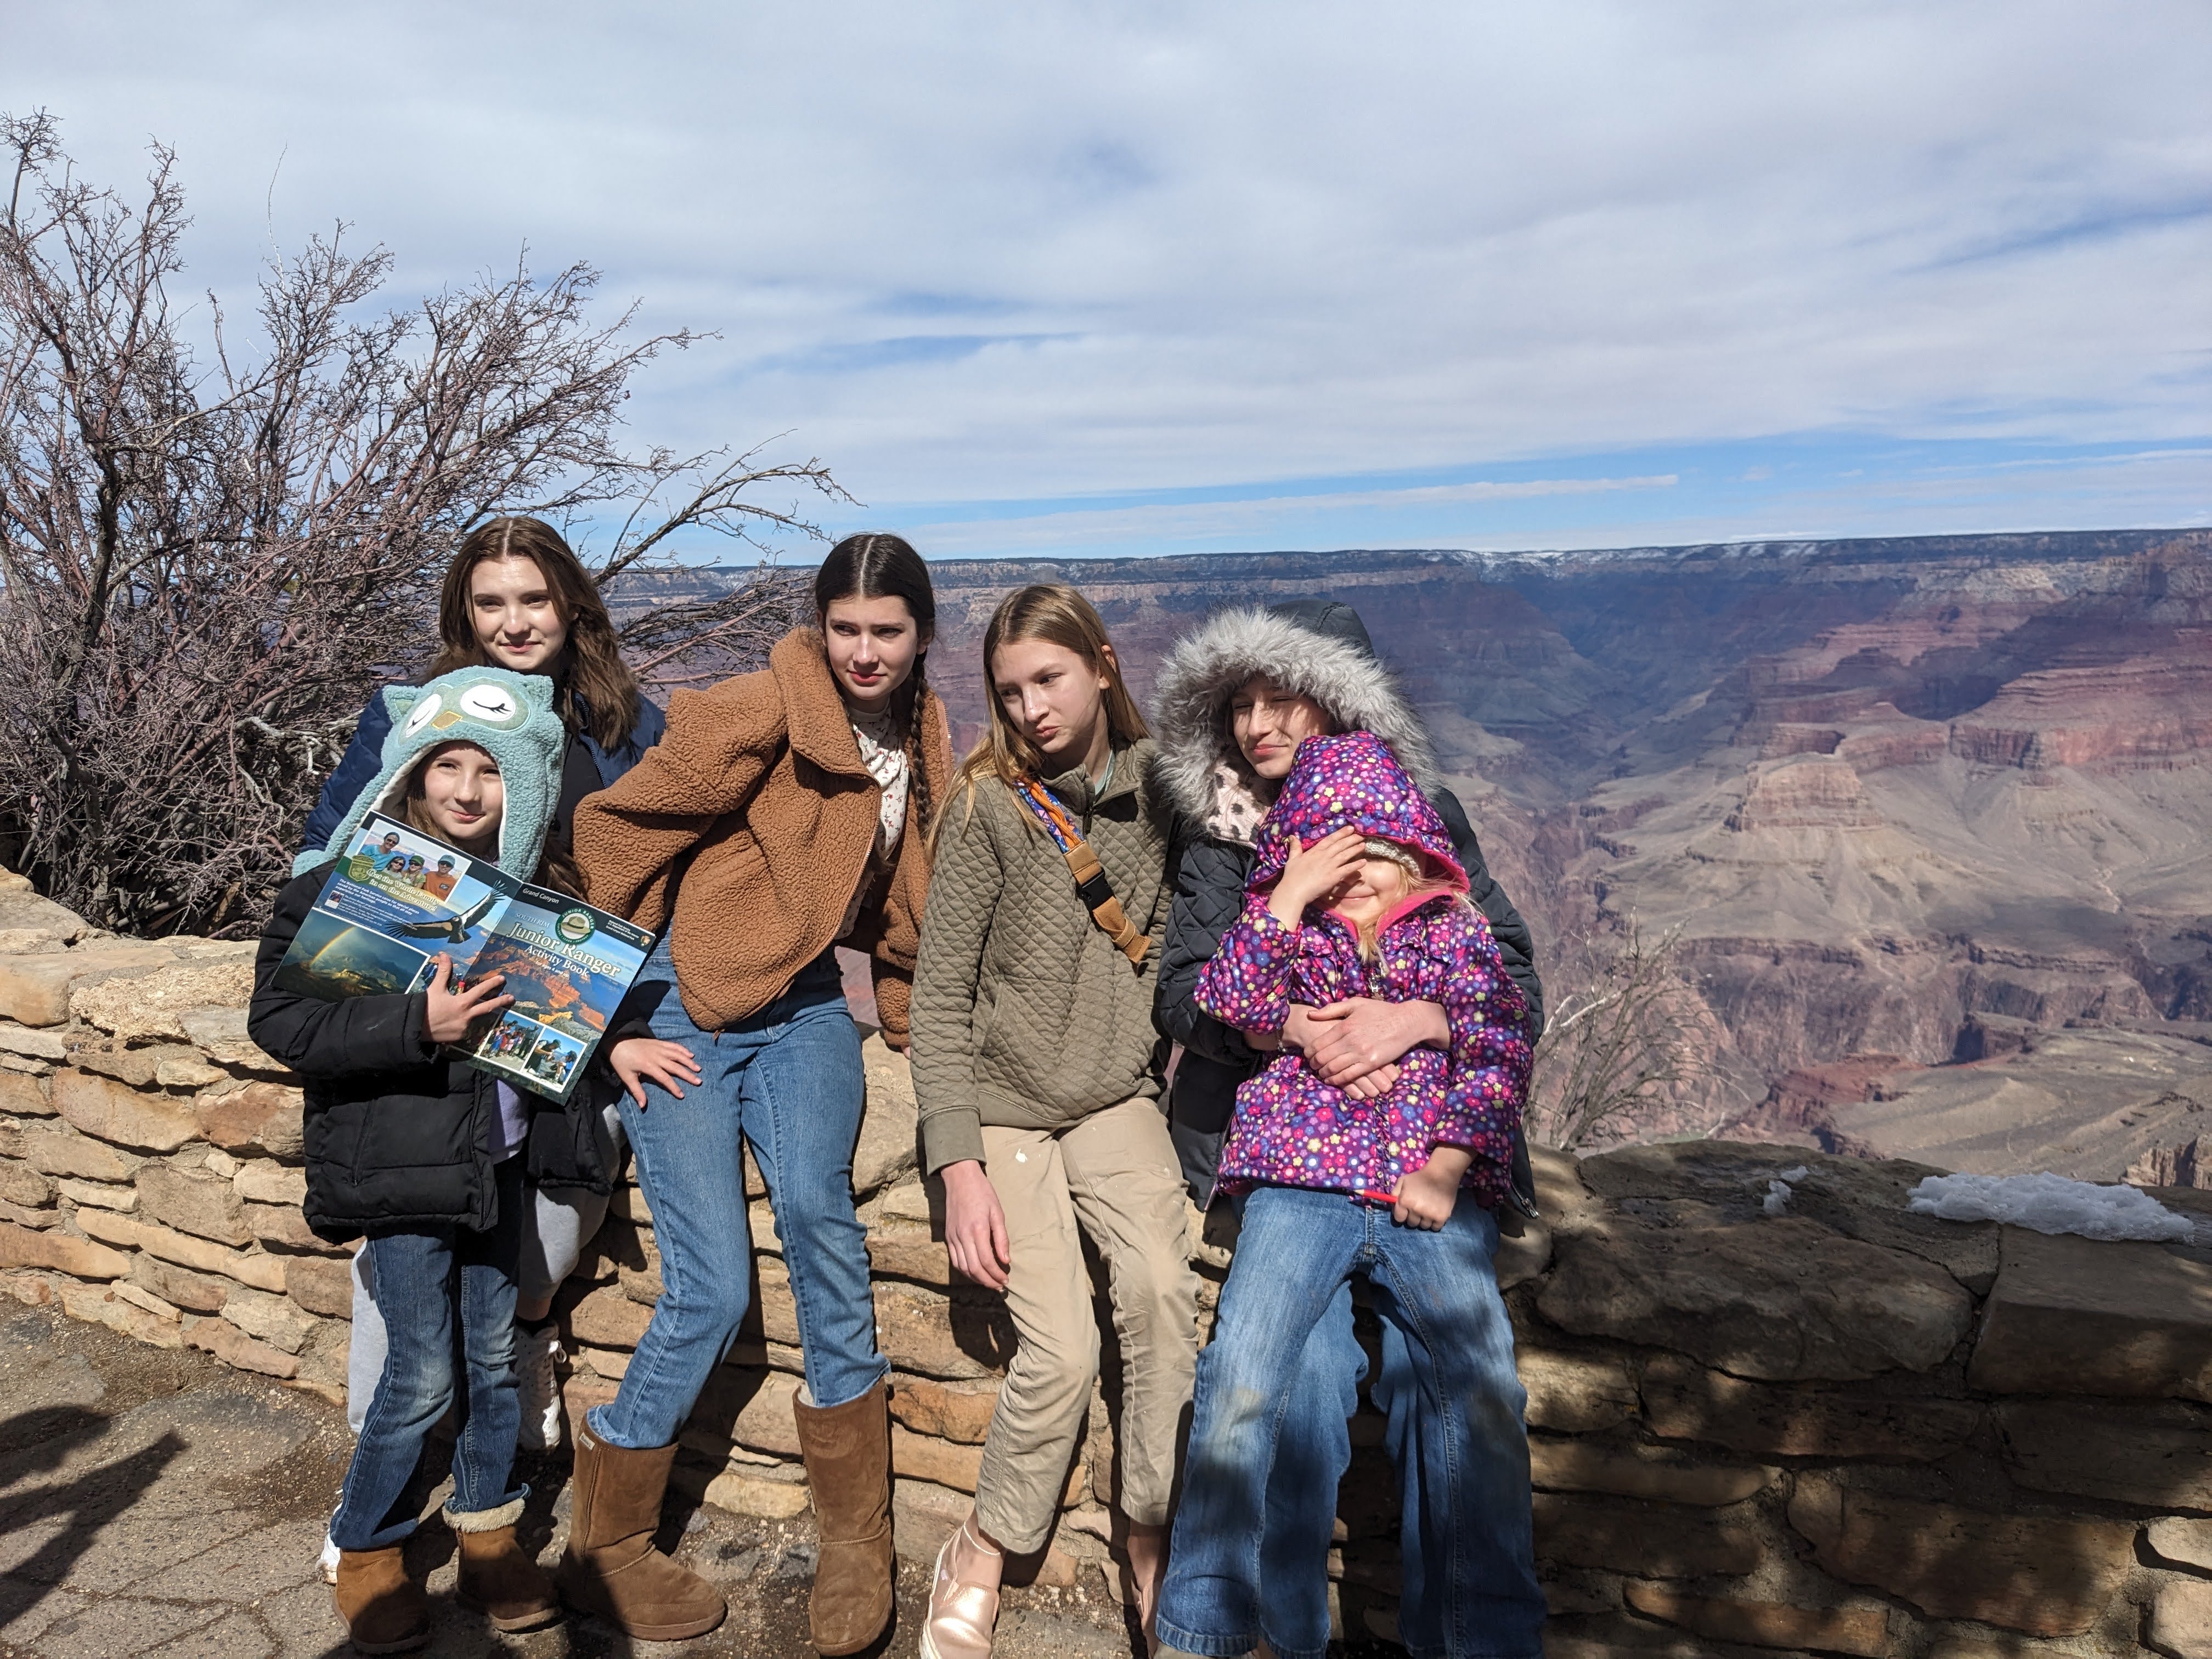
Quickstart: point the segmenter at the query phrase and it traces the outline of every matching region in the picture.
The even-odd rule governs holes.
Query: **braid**
[[[916,830],[926,836],[931,828],[933,805],[923,757],[925,748],[922,735],[927,701],[929,695],[926,681],[927,650],[916,655],[909,679],[910,691],[905,744],[910,800],[916,817]]]

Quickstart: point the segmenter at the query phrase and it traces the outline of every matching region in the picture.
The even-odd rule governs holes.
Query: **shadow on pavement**
[[[58,1468],[76,1451],[107,1431],[109,1418],[75,1405],[40,1407],[0,1423],[0,1447],[22,1449],[0,1456],[0,1535],[17,1536],[64,1516],[67,1522],[34,1552],[0,1577],[0,1626],[24,1614],[62,1582],[105,1527],[139,1500],[186,1446],[173,1431],[116,1462],[97,1465],[64,1484],[24,1490],[24,1482]]]

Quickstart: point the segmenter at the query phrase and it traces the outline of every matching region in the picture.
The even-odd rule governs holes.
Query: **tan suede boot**
[[[549,1580],[518,1542],[515,1529],[524,1505],[519,1499],[495,1510],[468,1513],[446,1512],[456,1535],[459,1557],[458,1598],[463,1606],[483,1613],[494,1629],[506,1633],[534,1630],[560,1619],[560,1603]]]
[[[604,1620],[630,1636],[644,1640],[672,1641],[702,1635],[717,1627],[727,1615],[726,1601],[710,1583],[657,1552],[653,1542],[676,1449],[675,1443],[654,1449],[629,1449],[607,1445],[583,1423],[577,1430],[571,1528],[558,1577],[561,1597],[574,1609]]]
[[[381,1655],[410,1651],[425,1646],[429,1638],[429,1610],[423,1589],[409,1577],[403,1564],[401,1546],[394,1545],[379,1550],[341,1552],[334,1594],[338,1612],[347,1625],[352,1645],[362,1654]]]
[[[819,1551],[810,1607],[811,1637],[823,1656],[848,1656],[871,1645],[886,1629],[892,1615],[894,1563],[890,1518],[890,1426],[887,1386],[880,1382],[869,1392],[841,1406],[822,1409],[794,1398],[796,1426],[818,1522]]]

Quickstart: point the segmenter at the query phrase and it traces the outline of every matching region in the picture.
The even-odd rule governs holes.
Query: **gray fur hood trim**
[[[1434,793],[1443,782],[1423,726],[1382,664],[1350,642],[1327,637],[1255,606],[1218,612],[1175,645],[1155,678],[1155,725],[1159,746],[1155,775],[1176,809],[1194,823],[1203,823],[1213,811],[1218,767],[1225,766],[1264,800],[1273,794],[1249,769],[1228,731],[1228,708],[1235,691],[1255,675],[1263,674],[1286,691],[1313,697],[1341,731],[1367,731],[1383,739],[1424,793]]]

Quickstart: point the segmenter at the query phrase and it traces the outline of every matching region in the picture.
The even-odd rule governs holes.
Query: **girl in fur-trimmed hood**
[[[1184,1047],[1170,1097],[1170,1127],[1190,1193],[1201,1204],[1211,1194],[1238,1085],[1259,1073],[1276,1048],[1206,1014],[1194,998],[1199,980],[1243,908],[1259,829],[1305,737],[1364,730],[1381,738],[1432,806],[1467,881],[1468,897],[1486,917],[1502,962],[1540,1027],[1541,997],[1526,925],[1490,873],[1463,808],[1442,782],[1424,726],[1376,654],[1357,611],[1340,602],[1310,600],[1224,611],[1178,642],[1155,678],[1161,781],[1179,813],[1172,906],[1160,964],[1155,1015],[1163,1030]],[[1368,1360],[1353,1336],[1349,1283],[1341,1286],[1299,1355],[1271,1468],[1277,1493],[1263,1549],[1270,1642],[1279,1653],[1319,1652],[1329,1640],[1326,1565],[1332,1516],[1309,1494],[1334,1490],[1351,1455],[1346,1426]],[[1302,1049],[1316,1075],[1356,1098],[1380,1094],[1415,1047],[1449,1040],[1440,1003],[1351,999],[1325,1009],[1290,1008],[1282,1040]],[[1411,1350],[1387,1323],[1373,1397],[1379,1408],[1419,1388]],[[1419,1516],[1409,1503],[1402,1548],[1409,1559],[1420,1558]]]
[[[1468,881],[1468,898],[1487,918],[1506,971],[1527,998],[1537,1032],[1542,1026],[1542,993],[1528,927],[1490,871],[1459,799],[1443,784],[1425,727],[1376,656],[1356,610],[1335,601],[1300,601],[1269,608],[1243,607],[1218,613],[1176,645],[1155,678],[1159,778],[1179,816],[1174,902],[1160,965],[1155,1014],[1164,1032],[1185,1048],[1170,1099],[1170,1126],[1192,1198],[1203,1205],[1210,1194],[1237,1085],[1257,1071],[1266,1054],[1197,1006],[1196,979],[1242,907],[1259,824],[1288,773],[1300,738],[1364,730],[1382,738],[1440,816]],[[1317,1024],[1296,1013],[1286,1041],[1314,1040],[1311,1056],[1331,1084],[1358,1085],[1424,1038],[1413,1034],[1411,1016],[1362,1007]]]

